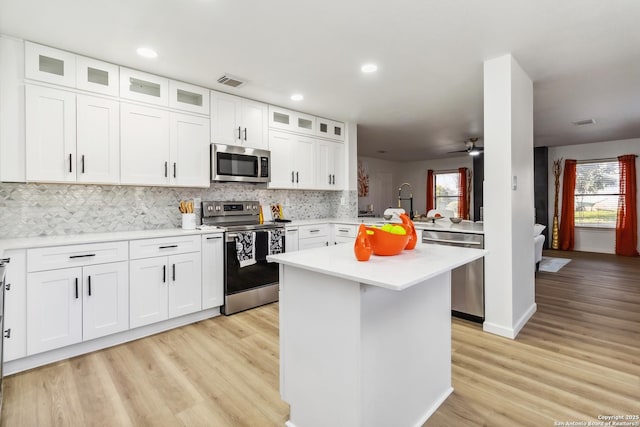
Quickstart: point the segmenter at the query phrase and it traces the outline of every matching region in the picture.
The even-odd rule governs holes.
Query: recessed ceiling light
[[[146,47],[141,47],[136,50],[137,54],[145,58],[147,58],[152,59],[157,57],[158,55],[154,50]]]
[[[377,65],[370,63],[368,64],[366,64],[362,65],[361,70],[364,73],[371,73],[376,72],[378,68]]]
[[[300,101],[304,99],[304,96],[301,94],[295,94],[291,95],[290,99],[294,101]]]

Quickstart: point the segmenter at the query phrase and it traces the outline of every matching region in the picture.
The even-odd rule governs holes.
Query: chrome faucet
[[[401,184],[398,190],[398,208],[402,208],[401,204],[402,200],[409,200],[410,204],[409,211],[408,213],[410,218],[413,218],[413,197],[412,192],[410,192],[409,197],[410,198],[402,198],[402,190],[404,186],[408,186],[411,191],[411,186],[408,182],[406,182]]]

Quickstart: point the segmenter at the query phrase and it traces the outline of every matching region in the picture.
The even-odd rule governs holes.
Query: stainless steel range
[[[202,225],[216,226],[226,228],[224,254],[225,260],[224,285],[225,301],[221,311],[227,315],[265,304],[278,301],[279,268],[278,264],[266,262],[266,256],[271,253],[285,252],[284,225],[276,223],[260,224],[260,204],[256,201],[230,201],[226,202],[202,201]]]

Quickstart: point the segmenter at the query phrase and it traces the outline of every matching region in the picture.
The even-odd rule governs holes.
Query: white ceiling
[[[534,81],[534,145],[562,145],[640,137],[640,0],[397,0],[393,1],[365,0],[0,0],[0,32],[135,68],[326,117],[358,123],[358,154],[395,160],[415,160],[450,156],[446,152],[464,149],[464,139],[483,134],[483,61],[511,52]],[[248,79],[247,86],[233,90],[215,82],[224,72]],[[135,49],[141,45],[153,47],[160,55],[156,60],[146,60],[136,56]],[[358,70],[364,62],[377,62],[380,70],[373,75],[364,75]],[[576,127],[570,122],[590,118],[597,120],[595,125]],[[293,92],[304,93],[304,101],[296,103],[288,99]]]

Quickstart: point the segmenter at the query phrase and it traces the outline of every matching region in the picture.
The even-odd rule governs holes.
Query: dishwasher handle
[[[423,237],[423,243],[428,242],[441,243],[454,244],[459,246],[470,245],[479,246],[482,244],[481,242],[469,241],[450,240],[444,239],[437,239],[425,237]]]

